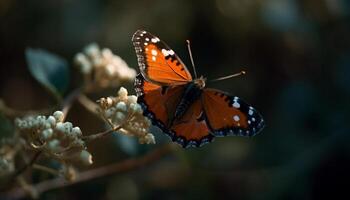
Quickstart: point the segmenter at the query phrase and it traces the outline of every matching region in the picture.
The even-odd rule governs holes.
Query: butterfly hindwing
[[[188,147],[193,146],[198,147],[211,141],[214,137],[210,132],[209,128],[206,123],[202,103],[199,99],[190,106],[182,118],[174,122],[171,127],[168,126],[169,120],[174,114],[176,107],[180,100],[185,88],[183,85],[175,86],[162,86],[146,81],[140,73],[135,80],[135,87],[138,98],[138,102],[142,107],[144,111],[144,115],[148,117],[152,122],[152,123],[158,127],[171,138],[171,139],[184,147]]]
[[[171,133],[173,136],[172,140],[180,144],[184,147],[198,147],[212,141],[214,138],[208,126],[206,121],[202,103],[200,99],[198,99],[189,107],[185,113],[179,120],[175,121],[171,128]]]
[[[140,74],[138,74],[135,80],[135,88],[138,98],[138,102],[142,107],[144,111],[144,115],[148,117],[152,122],[152,123],[160,128],[164,131],[168,130],[167,125],[171,117],[174,113],[177,105],[181,98],[184,88],[183,86],[160,86],[152,83],[144,79],[144,77]]]
[[[218,90],[210,89],[204,89],[202,96],[202,100],[204,108],[205,113],[208,121],[209,126],[215,136],[239,135],[240,136],[253,136],[260,132],[260,131],[265,125],[264,121],[259,113],[252,107],[239,98],[234,96],[231,96]]]
[[[153,35],[148,32],[141,30],[137,30],[132,38],[133,44],[135,48],[138,60],[139,67],[141,72],[145,79],[151,82],[156,83],[160,85],[178,85],[185,84],[192,80],[191,74],[183,63],[173,50],[169,48],[166,44],[157,37]]]

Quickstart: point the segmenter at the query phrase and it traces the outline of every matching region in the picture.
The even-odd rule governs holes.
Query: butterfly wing
[[[204,111],[203,109],[203,105],[200,99],[198,99],[189,107],[184,115],[179,119],[175,121],[168,133],[174,142],[176,142],[184,147],[184,148],[189,147],[199,147],[205,144],[210,142],[214,139],[214,135],[211,132],[207,124]]]
[[[208,122],[208,124],[214,135],[217,136],[237,135],[242,136],[253,136],[260,132],[265,125],[264,121],[261,115],[252,107],[237,97],[229,95],[217,90],[211,89],[204,89],[202,96],[202,101],[204,109]]]
[[[161,86],[152,83],[144,79],[144,77],[140,74],[138,74],[135,80],[135,87],[136,93],[138,97],[138,102],[142,107],[144,111],[144,115],[148,117],[152,122],[152,123],[160,128],[164,131],[168,130],[167,125],[171,119],[171,116],[173,116],[177,105],[181,98],[182,92],[183,94],[184,89],[183,85],[173,86]]]
[[[141,73],[147,81],[160,85],[165,85],[165,86],[186,84],[188,82],[192,80],[191,74],[183,63],[177,55],[162,41],[157,37],[153,35],[148,32],[142,30],[138,30],[133,34],[132,41],[136,52]]]
[[[143,76],[140,73],[135,80],[135,88],[138,98],[138,102],[142,107],[144,111],[144,115],[148,117],[152,122],[152,123],[158,127],[172,139],[173,141],[178,143],[184,147],[196,146],[197,147],[202,145],[211,141],[214,137],[210,132],[204,117],[203,105],[200,99],[196,101],[189,107],[184,115],[181,119],[174,121],[173,125],[169,128],[168,124],[175,112],[175,110],[183,94],[185,88],[184,85],[166,86],[160,86],[145,80]]]

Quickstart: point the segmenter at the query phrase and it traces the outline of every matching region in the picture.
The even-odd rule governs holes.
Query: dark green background
[[[122,57],[133,68],[138,69],[135,53],[131,41],[132,34],[138,29],[144,29],[158,36],[169,44],[189,67],[190,65],[185,44],[186,38],[192,41],[192,50],[198,73],[212,79],[246,69],[248,75],[208,85],[241,97],[262,112],[267,125],[262,133],[251,139],[235,137],[217,138],[215,142],[198,149],[185,150],[179,149],[175,156],[169,156],[146,167],[135,171],[95,180],[60,190],[51,191],[42,195],[43,199],[76,199],[80,198],[109,199],[298,199],[336,199],[347,195],[350,161],[349,155],[350,71],[350,3],[346,0],[241,0],[191,1],[185,0],[173,1],[157,0],[133,1],[63,0],[31,1],[1,0],[0,5],[0,95],[10,107],[22,110],[47,108],[55,102],[35,79],[30,76],[24,54],[25,47],[44,48],[65,58],[72,64],[73,56],[90,42],[97,42],[100,46],[111,48],[114,53]],[[91,168],[105,165],[145,153],[144,149],[129,154],[120,149],[117,136],[115,140],[99,140],[88,147],[96,163]],[[81,127],[84,133],[95,133],[103,129],[102,123],[77,104],[67,119]],[[77,86],[80,80],[76,69],[71,67],[71,89]],[[170,142],[159,133],[155,133],[158,143]],[[103,95],[115,95],[116,89]],[[131,83],[124,86],[133,91]],[[93,96],[94,100],[102,95]]]

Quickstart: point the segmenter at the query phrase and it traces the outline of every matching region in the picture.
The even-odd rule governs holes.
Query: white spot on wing
[[[251,108],[248,112],[249,115],[253,115],[254,112]]]
[[[146,41],[149,41],[149,38],[145,38]]]
[[[146,41],[144,44],[145,46],[149,44],[147,43]]]
[[[236,121],[239,121],[240,119],[238,115],[236,115],[232,118]]]
[[[157,51],[153,49],[151,52],[153,56],[156,56],[157,55]]]
[[[236,100],[233,104],[234,107],[236,108],[240,108],[240,105]]]
[[[168,52],[170,55],[174,55],[174,51],[173,50],[169,50]]]
[[[168,56],[169,54],[167,50],[166,49],[162,49],[162,52],[164,56]]]
[[[155,61],[156,61],[156,57],[154,56],[152,56],[152,60]]]

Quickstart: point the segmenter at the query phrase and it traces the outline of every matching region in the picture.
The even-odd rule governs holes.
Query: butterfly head
[[[205,86],[206,78],[205,78],[202,76],[201,76],[197,79],[196,79],[193,81],[195,84],[196,85],[201,89],[203,89]]]

